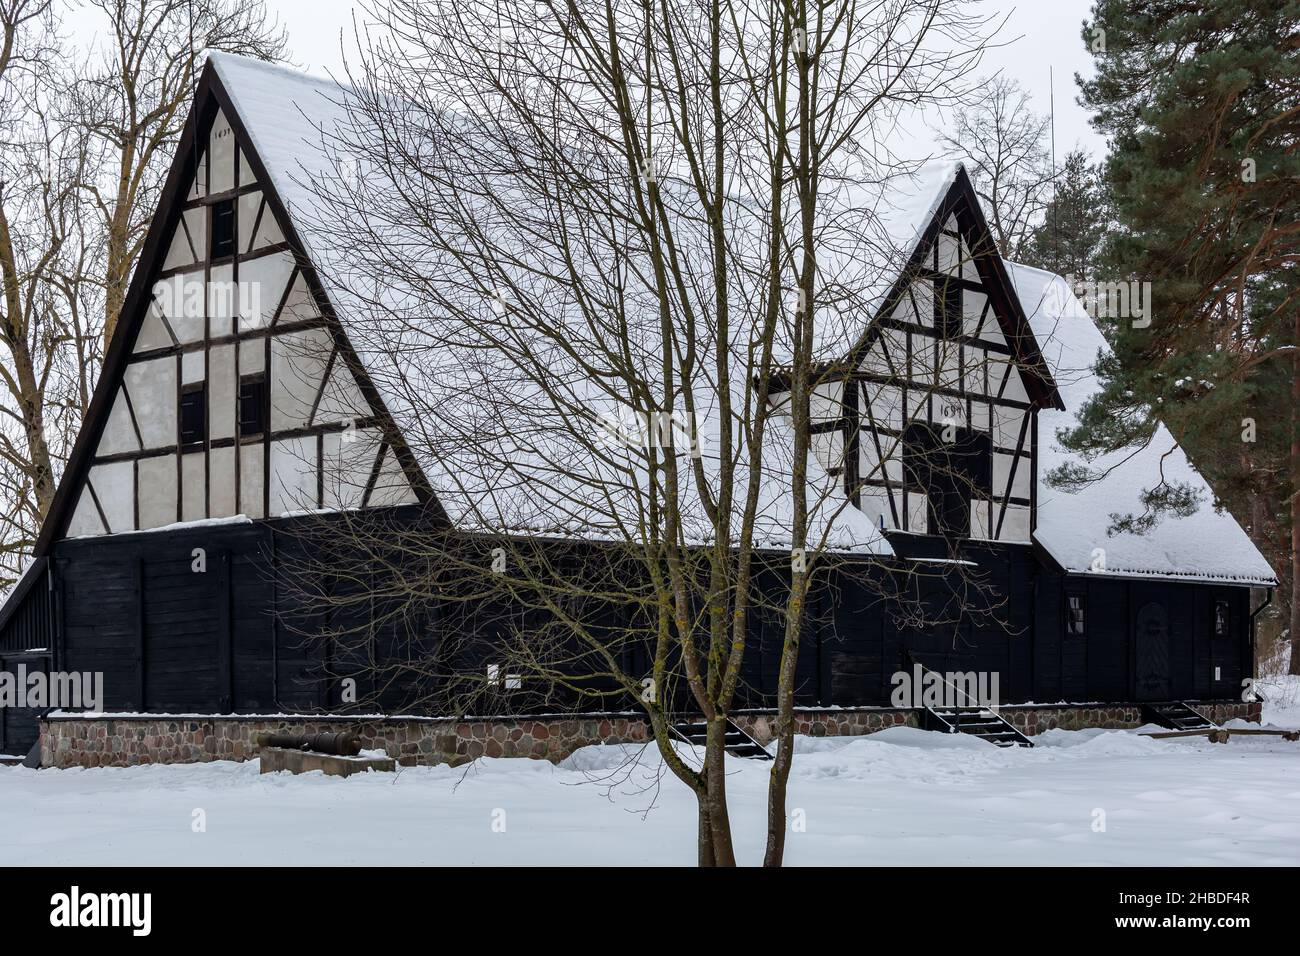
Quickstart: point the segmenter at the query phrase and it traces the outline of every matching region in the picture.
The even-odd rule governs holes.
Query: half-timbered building
[[[445,518],[436,463],[416,445],[396,399],[349,334],[349,314],[313,266],[321,221],[301,214],[304,161],[337,96],[328,84],[287,70],[228,55],[213,55],[205,71],[94,397],[27,571],[0,611],[0,667],[104,672],[108,711],[151,713],[312,713],[338,705],[329,688],[309,678],[322,653],[293,636],[311,628],[313,609],[296,605],[275,575],[303,513],[391,512],[395,526],[435,512]],[[1056,489],[1047,476],[1071,458],[1055,438],[1098,386],[1091,368],[1105,340],[1063,279],[1000,258],[964,170],[942,164],[903,179],[885,199],[900,257],[882,265],[881,294],[853,333],[818,349],[830,370],[811,398],[815,464],[837,483],[852,507],[838,517],[846,561],[871,559],[883,569],[965,562],[985,572],[1006,608],[997,621],[974,615],[943,628],[893,616],[850,575],[817,589],[799,661],[799,704],[808,708],[888,707],[892,675],[913,665],[998,673],[1004,703],[1087,704],[1156,701],[1237,701],[1254,666],[1253,617],[1276,578],[1164,429],[1149,448],[1095,463],[1106,476],[1079,491]],[[1141,510],[1140,492],[1160,470],[1204,492],[1196,514],[1165,519],[1147,534],[1110,534],[1106,515]],[[739,705],[759,709],[771,704],[781,643],[779,626],[756,616]],[[7,710],[0,725],[0,752],[25,752],[35,737],[34,712]],[[395,711],[405,706],[396,685],[376,698]],[[190,573],[195,549],[203,549],[209,573]],[[375,655],[393,643],[375,623]],[[490,647],[465,665],[490,663]]]

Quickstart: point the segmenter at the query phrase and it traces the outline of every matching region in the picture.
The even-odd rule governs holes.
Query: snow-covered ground
[[[62,771],[0,768],[0,864],[584,864],[693,864],[693,799],[675,779],[658,779],[659,760],[636,748],[588,747],[559,766],[528,760],[480,760],[466,768],[422,768],[347,778],[258,774],[257,762]],[[1241,736],[1222,746],[1198,738],[1158,741],[1129,732],[1049,732],[1033,750],[1001,750],[976,740],[898,728],[867,737],[799,739],[789,805],[804,826],[788,837],[790,864],[1300,864],[1300,743]],[[759,862],[767,764],[732,759],[729,787],[740,862]]]

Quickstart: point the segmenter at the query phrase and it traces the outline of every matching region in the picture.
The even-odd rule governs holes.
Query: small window
[[[1214,636],[1217,638],[1225,638],[1230,636],[1230,628],[1229,605],[1227,601],[1216,601],[1214,608]]]
[[[268,394],[266,378],[264,372],[259,374],[242,377],[240,382],[239,405],[239,433],[244,437],[264,434],[267,428],[268,412]]]
[[[1067,618],[1066,627],[1067,635],[1074,637],[1085,637],[1085,613],[1086,607],[1084,594],[1069,594],[1067,598]]]
[[[206,441],[206,391],[205,382],[182,386],[179,417],[180,423],[180,439],[182,446]]]
[[[235,251],[235,200],[225,200],[212,205],[212,237],[210,258],[214,260],[233,255]]]

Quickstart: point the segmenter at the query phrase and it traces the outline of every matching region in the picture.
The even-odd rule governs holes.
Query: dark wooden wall
[[[0,665],[50,666],[51,652],[62,670],[103,671],[106,710],[177,713],[294,712],[342,709],[338,677],[353,673],[368,710],[437,713],[436,683],[452,672],[482,672],[501,628],[519,624],[508,608],[429,606],[396,614],[376,602],[331,611],[281,583],[277,569],[291,565],[310,544],[267,523],[227,523],[164,531],[59,542],[52,562],[53,588],[42,574],[0,617]],[[1167,617],[1169,698],[1237,699],[1251,667],[1249,588],[1094,577],[1069,579],[1047,567],[1028,546],[980,544],[966,551],[989,591],[972,596],[964,571],[922,561],[919,575],[851,565],[823,569],[811,601],[799,655],[797,703],[806,706],[888,705],[893,674],[917,662],[939,670],[998,672],[1003,702],[1117,702],[1137,699],[1135,630],[1142,608],[1158,603]],[[752,616],[737,708],[772,706],[784,633],[779,607],[788,579],[778,560],[756,578],[766,598]],[[506,711],[573,706],[574,696],[550,689],[542,699],[534,686],[531,698],[502,698]],[[899,619],[895,591],[941,618],[956,611],[961,621],[918,626]],[[5,714],[6,751],[34,739],[34,714]],[[1064,633],[1068,593],[1086,595],[1086,635],[1081,638]],[[1230,634],[1214,637],[1214,602],[1229,602]],[[624,651],[624,667],[649,669],[649,654],[633,646]],[[907,544],[921,558],[932,544],[920,539]],[[203,549],[206,570],[195,571],[196,549]],[[363,642],[321,635],[364,634]],[[608,706],[631,707],[624,698],[610,698]],[[364,589],[364,581],[327,585]],[[425,673],[403,666],[418,661]]]

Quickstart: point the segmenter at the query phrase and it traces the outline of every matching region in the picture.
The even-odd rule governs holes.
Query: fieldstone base
[[[118,717],[55,716],[40,721],[41,767],[91,767],[254,759],[260,755],[255,736],[264,733],[356,732],[365,750],[383,750],[401,766],[459,764],[481,757],[526,757],[559,762],[578,748],[594,744],[646,743],[652,736],[645,720],[631,713],[543,717],[507,717],[473,720],[406,718],[349,718],[232,716],[188,717],[137,715]],[[1143,725],[1140,704],[1059,705],[1003,706],[999,713],[1028,737],[1053,729],[1076,730],[1092,727],[1130,729]],[[802,709],[796,712],[796,734],[816,737],[864,735],[895,726],[919,727],[920,712],[914,709],[860,708],[852,709]],[[1216,724],[1237,718],[1259,723],[1262,705],[1257,702],[1189,702]],[[774,738],[775,722],[772,711],[733,713],[735,723],[764,745]]]
[[[348,731],[358,733],[364,750],[383,750],[401,766],[459,764],[481,757],[529,757],[559,761],[580,747],[601,743],[609,744],[642,742],[651,738],[645,721],[629,715],[597,715],[581,717],[513,718],[468,721],[412,718],[389,719],[237,716],[181,717],[136,715],[110,718],[64,716],[40,720],[41,767],[91,767],[254,759],[259,756],[258,733],[305,734]]]

